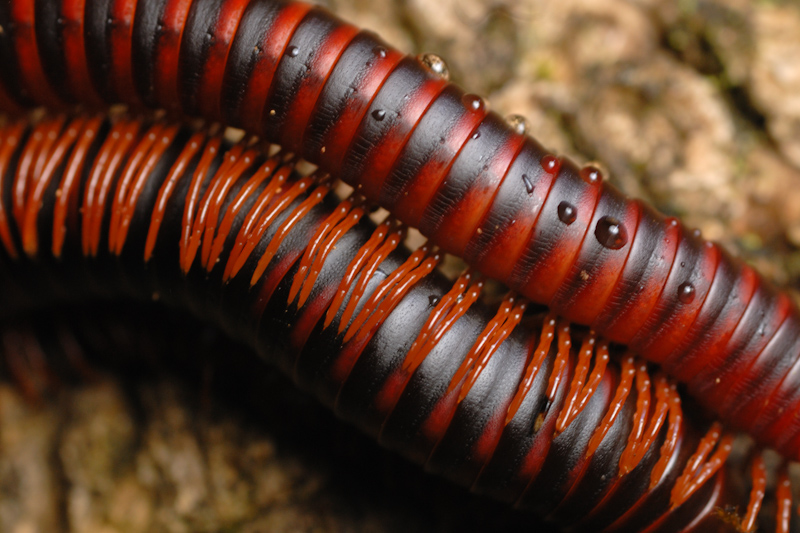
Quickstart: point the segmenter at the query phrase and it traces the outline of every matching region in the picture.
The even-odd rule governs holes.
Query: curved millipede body
[[[601,180],[597,170],[554,156],[486,108],[482,100],[447,83],[436,69],[392,49],[371,33],[361,32],[318,8],[298,3],[273,1],[167,0],[13,0],[0,7],[0,60],[2,67],[0,105],[9,110],[34,104],[61,106],[73,103],[126,102],[135,106],[155,106],[240,127],[300,155],[357,188],[367,198],[390,210],[403,223],[416,227],[443,251],[458,255],[483,274],[498,279],[533,302],[546,304],[553,312],[627,346],[685,384],[691,394],[728,423],[794,459],[800,455],[800,315],[788,296],[772,289],[750,267],[732,259],[721,248],[694,235],[673,218],[664,217],[640,201],[629,199]],[[242,260],[230,266],[229,274],[241,267]]]
[[[410,253],[401,244],[404,228],[392,218],[376,225],[369,221],[367,203],[358,195],[337,203],[325,174],[297,175],[292,158],[281,151],[268,155],[249,137],[232,146],[208,129],[192,129],[165,122],[89,116],[59,116],[34,123],[13,122],[0,129],[0,290],[0,309],[5,314],[55,300],[129,297],[147,300],[152,297],[210,319],[253,346],[346,419],[427,468],[477,491],[530,510],[571,529],[624,531],[733,530],[718,509],[732,504],[748,509],[743,528],[750,529],[761,498],[754,493],[751,503],[737,499],[724,467],[732,439],[715,423],[704,433],[684,416],[675,383],[625,353],[612,361],[608,340],[549,315],[526,313],[528,301],[511,293],[496,307],[481,302],[482,278],[467,270],[452,284],[435,271],[440,252],[427,246]],[[791,512],[791,497],[782,496],[779,512]]]

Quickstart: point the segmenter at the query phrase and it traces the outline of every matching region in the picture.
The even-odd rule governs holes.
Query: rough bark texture
[[[611,179],[630,194],[648,199],[663,211],[680,216],[784,286],[800,288],[800,8],[792,1],[752,2],[748,0],[481,0],[330,0],[330,7],[362,26],[369,26],[406,51],[432,51],[447,59],[454,78],[474,92],[488,95],[493,109],[528,117],[532,134],[555,151],[582,161],[600,161]],[[512,528],[530,520],[424,476],[395,456],[383,453],[267,372],[256,388],[259,407],[238,398],[246,387],[208,387],[207,371],[182,380],[170,376],[128,381],[122,373],[101,376],[87,384],[62,388],[33,405],[9,384],[0,385],[0,530],[9,532],[280,531],[447,531]]]

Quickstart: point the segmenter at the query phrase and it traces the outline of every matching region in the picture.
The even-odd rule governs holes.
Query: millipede
[[[754,492],[749,503],[731,498],[724,467],[733,439],[717,422],[703,430],[687,423],[675,383],[625,352],[611,362],[611,344],[590,330],[582,331],[550,313],[525,314],[530,302],[510,292],[495,308],[481,303],[482,277],[468,269],[451,284],[436,274],[441,252],[427,245],[409,253],[402,249],[403,226],[392,217],[374,226],[367,218],[368,205],[358,193],[336,204],[327,174],[298,175],[290,153],[262,154],[250,136],[230,147],[207,127],[195,131],[158,120],[147,122],[124,117],[54,116],[35,123],[15,122],[0,130],[5,148],[0,158],[4,195],[4,271],[2,291],[4,313],[35,306],[36,302],[88,298],[153,297],[213,319],[234,336],[246,340],[345,419],[433,472],[569,527],[587,530],[669,531],[726,527],[716,510],[736,504],[748,510],[740,523],[744,531],[752,529],[761,500]],[[792,502],[782,490],[781,513]]]
[[[0,8],[0,56],[3,68],[0,102],[10,113],[38,104],[64,110],[80,100],[89,109],[117,101],[232,125],[282,147],[257,174],[248,171],[257,153],[249,136],[218,161],[211,134],[157,121],[146,128],[136,121],[64,116],[43,121],[29,133],[20,121],[7,127],[3,165],[17,170],[3,181],[5,207],[0,212],[0,238],[13,270],[18,261],[66,262],[70,252],[98,268],[88,283],[69,279],[27,288],[40,299],[58,297],[61,291],[180,292],[175,302],[215,321],[258,346],[286,331],[261,331],[262,317],[297,312],[286,353],[299,352],[297,361],[276,361],[294,379],[391,447],[482,491],[495,492],[509,480],[478,482],[492,477],[494,457],[521,457],[495,451],[521,443],[507,434],[520,416],[540,432],[569,380],[559,375],[589,371],[566,356],[563,319],[592,328],[577,334],[584,354],[605,352],[609,342],[624,345],[683,384],[691,395],[733,429],[743,430],[795,460],[800,440],[797,403],[798,311],[788,296],[769,287],[755,271],[669,217],[618,193],[593,166],[580,167],[526,137],[523,121],[507,121],[488,111],[483,100],[448,83],[435,57],[410,58],[312,5],[269,1],[43,2],[16,0]],[[588,416],[604,380],[622,383],[634,363],[622,356],[616,378],[595,362],[591,394],[569,387],[569,401],[587,404],[552,421],[556,441],[576,426],[573,416]],[[430,315],[395,309],[425,303],[414,289],[428,283],[442,252],[461,256],[473,269],[428,300]],[[479,273],[504,282],[513,290],[493,317],[468,318],[480,288]],[[331,266],[347,248],[338,239],[353,238],[369,205],[385,207],[393,216],[335,267]],[[332,189],[329,174],[357,189],[316,230],[301,230]],[[435,365],[450,328],[475,341],[436,379],[424,375],[426,364]],[[645,412],[590,423],[582,434],[593,459],[616,421],[636,419],[642,432],[649,422]],[[586,497],[577,485],[561,495],[565,502],[531,502],[539,513],[569,521],[579,519],[569,502]],[[384,415],[416,411],[403,403],[425,402],[429,419],[398,437]],[[391,263],[405,225],[419,228],[431,244]],[[534,387],[548,350],[532,340],[547,329],[559,352],[544,373],[554,376],[539,395]],[[652,424],[648,444],[617,445],[616,469],[633,455],[639,459],[667,429]],[[380,335],[409,335],[406,358],[383,362]],[[463,411],[492,379],[506,372],[506,394],[486,395],[486,405],[467,415]],[[451,452],[465,441],[478,445],[480,466],[464,466]],[[581,526],[611,525],[603,511],[626,488],[613,485],[609,497]],[[594,464],[557,465],[600,493],[590,480]],[[292,157],[302,157],[318,166],[317,174],[290,178]],[[194,164],[198,180],[217,164],[218,180],[176,182]],[[346,384],[361,372],[373,388],[384,379],[383,389],[350,390]],[[158,174],[159,165],[172,166],[157,195],[147,174]],[[539,304],[549,306],[545,321],[536,324],[524,311]],[[181,215],[168,212],[172,195],[187,198]],[[656,374],[656,396],[669,397],[666,377]],[[526,487],[520,495],[494,494],[521,505],[524,494],[541,494]],[[178,249],[159,253],[167,232]],[[80,227],[79,252],[65,245]],[[538,397],[542,413],[520,410]],[[514,338],[530,355],[514,358]],[[310,347],[318,329],[324,350]],[[84,278],[83,271],[46,275]],[[128,272],[127,262],[147,266],[139,272]],[[387,283],[367,287],[377,272]],[[94,145],[97,136],[109,135],[113,142]],[[168,150],[185,143],[175,160]],[[326,347],[342,344],[338,357]],[[332,278],[342,284],[318,289]],[[25,139],[25,151],[9,141]],[[479,481],[463,481],[475,469]],[[603,473],[606,484],[621,478]],[[314,244],[303,249],[292,238]],[[409,399],[412,390],[427,400]],[[288,256],[281,247],[298,246]]]

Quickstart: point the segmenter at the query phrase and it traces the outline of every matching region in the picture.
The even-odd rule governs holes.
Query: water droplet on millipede
[[[480,96],[473,94],[466,94],[462,96],[462,102],[465,107],[474,112],[482,111],[485,105],[483,100]]]
[[[429,305],[430,307],[434,307],[439,303],[439,299],[440,298],[435,295],[429,295],[428,300],[429,298]]]
[[[449,80],[450,76],[449,69],[445,61],[438,55],[431,53],[425,53],[418,56],[418,60],[424,65],[433,73],[445,80]]]
[[[526,134],[529,129],[529,124],[526,118],[520,115],[516,114],[512,114],[505,118],[507,122],[517,134],[522,135]]]
[[[385,47],[381,46],[377,46],[373,48],[373,52],[377,55],[382,58],[385,58],[387,55],[387,50]]]
[[[522,174],[522,180],[525,186],[526,190],[528,194],[532,194],[534,191],[534,185],[530,178],[527,174]]]
[[[480,133],[479,131],[475,131],[471,136],[472,141],[473,140],[477,140],[479,137],[480,139]]]
[[[382,121],[385,117],[386,113],[385,111],[380,109],[375,109],[371,114],[374,119],[378,121]]]
[[[587,183],[592,185],[600,183],[603,179],[603,175],[601,170],[593,166],[589,165],[584,167],[580,171],[580,175],[583,180]]]
[[[577,216],[577,211],[575,207],[568,202],[564,201],[559,204],[557,209],[558,215],[559,220],[565,224],[570,225],[576,220]]]
[[[695,288],[692,284],[688,282],[683,282],[678,288],[678,298],[681,302],[685,304],[689,304],[693,302],[695,298]]]
[[[557,175],[560,170],[561,164],[561,160],[557,157],[553,155],[545,155],[540,161],[543,169],[550,174]]]
[[[598,222],[595,229],[595,235],[599,243],[606,248],[617,250],[626,245],[628,239],[626,230],[620,221],[610,216],[603,216]]]
[[[287,48],[287,55],[290,57],[296,57],[299,53],[299,48],[295,46],[291,46]]]

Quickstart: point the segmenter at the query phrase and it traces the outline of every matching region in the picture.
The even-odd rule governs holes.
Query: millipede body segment
[[[482,278],[469,270],[450,283],[434,269],[441,254],[431,246],[409,252],[402,247],[403,227],[392,218],[374,225],[363,197],[356,195],[338,202],[325,174],[298,175],[291,154],[264,150],[250,136],[231,146],[210,128],[193,129],[156,120],[142,121],[126,117],[56,116],[35,123],[11,122],[0,130],[0,311],[6,315],[58,299],[155,298],[213,321],[251,345],[349,421],[426,468],[480,492],[533,511],[565,527],[590,531],[734,531],[718,510],[733,505],[752,510],[741,524],[752,524],[761,497],[740,499],[724,466],[732,440],[717,423],[701,428],[684,415],[675,383],[627,353],[612,361],[609,341],[549,314],[531,313],[529,301],[511,293],[496,307],[481,302]]]
[[[0,106],[11,111],[38,103],[61,108],[78,101],[90,106],[110,102],[159,107],[240,127],[305,158],[357,188],[368,199],[390,210],[399,221],[419,229],[442,251],[459,255],[482,274],[499,279],[528,299],[628,347],[685,384],[693,397],[728,423],[792,458],[800,458],[800,315],[788,296],[772,289],[750,267],[730,258],[723,250],[637,200],[630,200],[603,181],[600,172],[552,155],[513,124],[488,111],[481,99],[447,83],[432,64],[402,55],[369,32],[361,32],[319,8],[299,3],[273,1],[166,0],[151,2],[131,0],[13,0],[0,6],[0,53]],[[241,268],[247,254],[230,265],[228,276]]]

